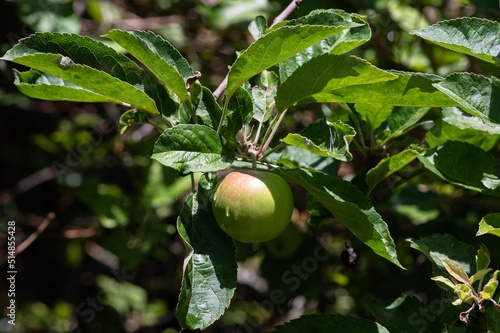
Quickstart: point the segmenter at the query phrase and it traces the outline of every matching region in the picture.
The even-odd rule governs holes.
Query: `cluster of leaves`
[[[500,176],[497,159],[489,152],[498,142],[500,115],[500,83],[498,78],[468,73],[455,73],[444,77],[422,73],[381,70],[365,60],[346,53],[369,41],[371,34],[369,25],[362,16],[338,10],[316,10],[305,16],[268,27],[264,17],[259,17],[248,27],[256,41],[240,54],[230,68],[225,95],[220,105],[211,91],[198,82],[199,75],[171,44],[153,32],[112,30],[105,36],[117,43],[144,65],[145,69],[129,58],[100,42],[73,34],[38,33],[21,40],[1,58],[32,68],[25,72],[17,72],[15,83],[21,92],[33,98],[90,102],[111,102],[130,107],[120,118],[120,132],[125,133],[134,123],[150,124],[162,130],[152,152],[152,158],[184,175],[202,173],[197,191],[187,198],[178,219],[177,228],[188,250],[177,311],[179,322],[184,329],[205,329],[220,317],[228,307],[236,287],[237,270],[234,243],[217,227],[208,201],[216,182],[215,172],[229,168],[249,168],[257,162],[259,167],[278,173],[288,181],[302,186],[310,195],[312,201],[321,204],[353,234],[380,256],[403,269],[387,224],[376,210],[370,199],[386,180],[395,178],[402,169],[412,175],[423,170],[457,186],[487,195],[500,196]],[[447,235],[435,235],[409,243],[429,257],[436,269],[445,270],[460,283],[444,279],[444,272],[435,273],[436,279],[452,288],[462,302],[476,305],[484,311],[483,300],[493,299],[497,281],[495,272],[484,288],[473,289],[472,284],[492,273],[482,261],[474,274],[470,270],[470,245],[461,243]],[[440,22],[412,33],[438,45],[499,66],[500,24],[483,19],[466,18]],[[382,309],[374,305],[370,308],[377,322],[336,315],[325,315],[301,318],[275,329],[279,331],[302,331],[304,327],[339,327],[366,332],[390,330],[389,311],[404,311],[395,306]],[[290,133],[275,146],[274,136],[287,111],[306,103],[321,103],[332,110],[332,116],[310,125],[296,133]],[[337,161],[350,162],[353,158],[352,149],[375,161],[361,177],[352,182],[341,179],[329,167]],[[426,134],[425,144],[407,135],[409,131],[424,124],[424,118],[431,108],[442,108],[442,116]],[[489,233],[498,235],[500,217],[497,213],[484,216],[478,234]],[[423,306],[409,298],[401,298],[398,303],[416,307]],[[492,327],[498,322],[498,314],[492,314],[486,324]],[[436,325],[452,327],[458,317]],[[439,251],[450,245],[455,245],[452,251]],[[258,130],[246,135],[253,124]],[[457,260],[464,253],[468,253],[464,261]],[[305,151],[310,160],[303,164]],[[340,103],[338,108],[332,109],[332,103]]]
[[[460,314],[460,320],[469,323],[469,314],[477,305],[479,310],[483,313],[485,312],[485,301],[491,301],[500,312],[500,307],[493,298],[498,284],[497,276],[500,271],[496,270],[490,280],[483,286],[484,277],[493,269],[488,268],[490,261],[490,256],[487,248],[481,247],[478,251],[476,257],[476,273],[469,278],[463,267],[456,261],[446,258],[441,258],[442,264],[453,280],[442,276],[438,276],[431,278],[436,281],[443,283],[452,289],[454,293],[458,296],[452,304],[457,305],[464,303],[472,305],[468,310]],[[477,290],[472,286],[475,282],[478,282]]]

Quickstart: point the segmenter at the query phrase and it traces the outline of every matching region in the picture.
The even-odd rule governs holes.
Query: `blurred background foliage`
[[[46,230],[17,259],[17,332],[178,332],[175,310],[181,281],[185,249],[175,227],[177,213],[191,188],[190,177],[183,178],[148,157],[159,132],[149,125],[135,126],[122,136],[118,134],[117,127],[122,108],[113,104],[93,104],[32,100],[16,91],[11,63],[0,62],[0,148],[0,258],[5,257],[7,220],[16,220],[18,245],[37,229],[50,211],[56,214]],[[403,293],[416,295],[426,303],[440,299],[442,295],[430,278],[430,266],[423,256],[410,249],[405,239],[444,231],[477,246],[480,242],[474,237],[479,219],[500,206],[497,199],[485,197],[423,175],[417,179],[379,195],[374,205],[388,224],[403,264],[410,268],[405,272],[377,256],[356,239],[349,240],[361,256],[358,266],[352,270],[341,265],[340,254],[349,236],[345,229],[308,199],[300,188],[294,187],[296,206],[291,227],[281,236],[254,253],[247,245],[238,244],[239,275],[236,295],[224,316],[206,331],[213,332],[260,332],[300,315],[322,311],[371,317],[365,305],[367,294],[387,304]],[[201,83],[214,91],[238,52],[253,42],[246,28],[256,15],[263,15],[270,21],[288,4],[288,0],[121,0],[9,0],[0,2],[1,30],[0,50],[2,54],[20,39],[38,31],[76,33],[98,39],[111,28],[155,30],[178,48],[195,69],[202,72]],[[444,76],[456,70],[499,75],[498,69],[464,55],[448,51],[409,34],[409,30],[422,28],[440,20],[468,16],[498,19],[500,13],[498,3],[491,0],[305,0],[292,16],[297,17],[319,8],[337,8],[366,15],[372,29],[372,40],[352,52],[381,68],[432,73]],[[331,115],[331,109],[306,104],[291,111],[283,123],[283,133],[299,130],[319,118]],[[325,170],[350,179],[363,172],[367,161],[356,155],[353,163],[325,165]],[[500,254],[500,248],[489,235],[483,238],[493,254]],[[5,279],[0,280],[0,306],[6,309]],[[485,143],[494,155],[498,155],[498,139]],[[289,150],[291,156],[314,163],[314,157],[301,155]],[[430,124],[411,132],[421,140]],[[426,116],[431,123],[441,110],[434,110]],[[0,322],[0,332],[10,328],[4,317]]]

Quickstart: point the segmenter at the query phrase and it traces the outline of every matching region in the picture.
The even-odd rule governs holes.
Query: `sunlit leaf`
[[[449,49],[476,57],[482,60],[500,65],[500,23],[485,19],[470,17],[465,17],[456,19],[441,21],[434,24],[424,29],[410,32],[410,33],[431,41],[441,46]]]
[[[500,213],[494,213],[484,216],[479,224],[479,229],[476,235],[477,236],[478,236],[486,234],[491,234],[500,237]]]
[[[187,174],[193,172],[209,172],[221,170],[229,167],[234,159],[234,153],[226,147],[222,138],[216,131],[204,125],[198,125],[187,124],[175,126],[164,131],[160,136],[155,144],[151,157],[164,165],[175,169],[183,174]]]
[[[349,150],[349,145],[356,133],[352,127],[340,121],[332,123],[324,119],[324,120],[311,124],[298,133],[289,133],[283,140],[283,142],[290,145],[305,149],[320,156],[331,157],[344,161],[349,161],[352,159],[352,155]]]

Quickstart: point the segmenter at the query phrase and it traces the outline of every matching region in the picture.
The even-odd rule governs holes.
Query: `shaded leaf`
[[[314,58],[299,68],[278,88],[278,92],[276,98],[276,105],[279,111],[283,111],[295,103],[299,103],[308,97],[335,89],[351,86],[360,85],[396,79],[397,76],[381,70],[375,67],[368,62],[354,56],[344,55],[325,54]]]
[[[438,310],[429,305],[425,305],[415,297],[406,295],[395,299],[390,305],[385,305],[378,300],[371,297],[368,298],[366,304],[369,310],[375,318],[377,322],[384,326],[392,333],[413,333],[442,332],[446,330],[438,315]]]
[[[370,170],[368,172],[366,176],[366,182],[372,190],[377,184],[390,175],[400,170],[404,167],[410,163],[419,156],[424,153],[424,150],[416,146],[410,146],[410,147],[401,152],[386,158],[379,162],[379,164]]]
[[[232,147],[239,147],[240,143],[237,138],[238,134],[242,127],[251,121],[253,113],[253,104],[252,99],[248,91],[241,87],[240,86],[231,97],[227,106],[227,112],[225,118],[222,123],[221,133],[222,135]]]
[[[431,261],[433,269],[433,276],[447,276],[448,274],[446,269],[441,259],[447,258],[457,262],[464,269],[465,273],[469,276],[473,274],[476,266],[475,263],[475,255],[476,251],[472,245],[459,241],[454,236],[447,234],[433,234],[430,236],[417,239],[408,239],[412,248],[419,250],[421,252]]]
[[[447,141],[444,145],[428,150],[425,155],[419,156],[419,159],[426,168],[444,180],[457,185],[486,194],[496,195],[500,195],[500,191],[498,189],[494,191],[485,187],[482,181],[485,173],[489,174],[493,173],[495,165],[495,160],[492,155],[468,143],[456,141]]]
[[[290,133],[283,139],[283,143],[305,149],[320,156],[331,157],[344,161],[349,161],[352,159],[352,155],[349,151],[349,144],[356,133],[352,127],[340,121],[332,123],[324,119],[323,120],[312,124],[297,133]]]
[[[374,252],[393,263],[399,267],[403,268],[397,258],[395,246],[394,242],[390,235],[387,225],[382,219],[368,200],[358,188],[350,183],[339,178],[310,170],[300,169],[284,173],[283,175],[287,180],[301,185],[317,200],[323,204],[339,221],[363,242],[373,249]]]
[[[267,21],[264,16],[260,15],[259,15],[252,21],[250,23],[248,27],[248,30],[255,40],[256,40],[263,36],[265,33],[267,29]]]
[[[277,89],[273,89],[269,91],[256,86],[252,89],[253,111],[253,117],[260,122],[266,121],[270,118],[274,105],[274,98],[277,92]]]
[[[391,139],[393,139],[406,133],[410,130],[419,125],[420,119],[429,111],[430,107],[420,107],[396,106],[389,115],[386,122],[385,127],[383,124],[379,130],[384,132],[379,136],[386,142]]]
[[[500,237],[500,213],[493,213],[483,217],[479,224],[479,229],[477,233],[476,232],[476,236],[478,236],[486,234],[491,234]]]
[[[149,123],[149,119],[148,115],[144,112],[137,110],[133,109],[127,111],[121,115],[118,126],[118,131],[119,129],[120,134],[124,134],[130,127],[131,125],[136,124],[144,124]]]
[[[311,152],[308,150],[300,148],[293,146],[287,146],[281,152],[281,156],[278,162],[283,165],[287,166],[291,168],[304,168],[311,169],[335,176],[337,175],[340,165],[340,161],[333,158],[320,156]]]
[[[482,60],[500,65],[500,24],[497,22],[479,18],[469,17],[450,20],[440,21],[424,29],[410,32],[410,33],[431,41],[443,47],[462,53],[476,57]]]
[[[234,159],[234,153],[226,147],[222,138],[216,131],[204,125],[199,125],[186,124],[175,126],[164,131],[160,136],[156,142],[151,157],[164,165],[175,169],[183,174],[187,174],[191,172],[209,172],[221,170],[228,168]]]
[[[222,115],[222,109],[216,101],[211,92],[207,87],[203,87],[202,98],[199,105],[198,109],[196,111],[198,117],[202,120],[203,124],[207,125],[215,130],[217,129],[218,123]]]
[[[182,329],[205,329],[218,319],[229,305],[236,287],[237,269],[235,254],[235,246],[231,238],[224,233],[217,224],[213,216],[210,203],[208,199],[216,184],[217,178],[216,174],[204,174],[200,180],[198,191],[195,195],[191,194],[186,200],[177,221],[177,228],[189,253],[185,261],[181,291],[177,308],[177,317]]]
[[[279,326],[276,326],[272,332],[281,333],[301,333],[309,331],[312,332],[334,332],[355,333],[359,332],[370,333],[389,333],[388,330],[379,324],[366,319],[336,314],[322,313],[321,314],[305,315]]]

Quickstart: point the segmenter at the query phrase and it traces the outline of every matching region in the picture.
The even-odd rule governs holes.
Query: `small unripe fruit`
[[[276,237],[288,226],[293,210],[293,197],[290,187],[283,178],[270,172],[262,171],[235,171],[227,175],[218,185],[213,197],[212,207],[215,218],[221,229],[237,241],[256,244],[268,241]]]

